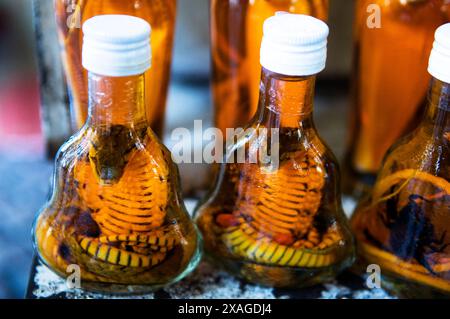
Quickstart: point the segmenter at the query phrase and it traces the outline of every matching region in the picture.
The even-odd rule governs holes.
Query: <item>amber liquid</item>
[[[303,0],[299,1],[289,0],[240,0],[236,1],[226,0],[211,0],[211,36],[213,71],[212,89],[213,93],[215,113],[215,125],[225,133],[226,128],[244,127],[256,112],[258,105],[259,89],[261,69],[259,58],[260,47],[263,34],[263,22],[278,11],[286,11],[292,13],[299,13],[311,15],[324,20],[328,18],[328,0]]]
[[[260,103],[257,114],[247,127],[246,131],[229,147],[226,156],[227,162],[221,165],[216,182],[209,195],[196,211],[197,223],[205,238],[205,249],[212,260],[232,273],[246,280],[264,285],[282,287],[298,287],[312,285],[330,279],[353,261],[353,242],[341,207],[338,170],[335,158],[317,134],[312,119],[312,105],[315,77],[288,77],[263,69]],[[279,131],[279,153],[275,154],[270,140],[276,137],[267,131],[267,136],[261,135],[262,129]],[[260,157],[255,153],[267,149],[280,160],[277,165]],[[241,151],[245,151],[245,160],[237,162]]]
[[[178,182],[178,171],[169,153],[149,127],[144,106],[144,76],[120,77],[110,78],[89,74],[90,98],[90,114],[86,125],[62,147],[57,156],[52,198],[41,211],[36,221],[34,234],[36,248],[41,260],[62,277],[69,275],[66,271],[69,264],[79,265],[81,272],[81,286],[86,289],[118,293],[141,292],[152,290],[177,281],[196,266],[200,257],[200,238],[181,200]]]
[[[450,85],[433,79],[430,95],[430,105],[424,119],[415,131],[395,144],[387,156],[374,188],[369,197],[360,204],[352,220],[353,229],[357,238],[360,257],[369,264],[379,264],[387,283],[383,286],[404,297],[450,297],[450,167],[449,163],[450,153]]]
[[[346,181],[344,191],[348,193],[358,195],[374,182],[376,174],[387,150],[399,137],[415,128],[419,122],[425,106],[426,92],[430,77],[426,70],[436,28],[449,20],[450,10],[443,0],[395,1],[388,1],[357,0],[356,5],[354,95],[349,144],[349,148],[345,162]],[[368,28],[367,23],[369,15],[366,8],[372,4],[377,4],[381,9],[381,28]]]
[[[88,19],[96,15],[105,14],[123,14],[136,16],[145,19],[152,27],[151,39],[152,49],[152,67],[147,73],[145,85],[146,91],[153,93],[146,97],[146,110],[148,119],[152,128],[160,138],[163,132],[166,100],[169,81],[176,12],[176,0],[55,0],[55,9],[66,76],[68,82],[74,126],[78,130],[85,122],[87,117],[88,105],[87,71],[81,65],[82,31],[80,27]]]

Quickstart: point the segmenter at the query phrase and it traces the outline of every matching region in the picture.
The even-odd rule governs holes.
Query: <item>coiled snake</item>
[[[161,262],[169,251],[179,242],[172,226],[163,226],[169,193],[168,179],[169,169],[165,161],[164,156],[157,143],[150,139],[146,151],[133,150],[127,163],[123,174],[117,183],[110,185],[101,185],[95,173],[92,160],[96,148],[91,148],[91,163],[83,162],[76,166],[74,176],[78,186],[78,192],[82,200],[93,212],[92,217],[99,226],[101,234],[98,238],[91,238],[80,236],[78,240],[81,247],[91,256],[108,263],[124,266],[137,267],[144,267],[153,266]],[[118,243],[118,247],[113,246]]]
[[[138,143],[127,128],[115,125],[110,131],[94,135],[89,142],[89,156],[77,158],[71,165],[62,187],[67,187],[55,201],[58,207],[47,209],[48,217],[44,211],[38,222],[36,229],[37,242],[43,257],[58,269],[65,271],[64,264],[75,263],[85,266],[91,273],[84,276],[101,280],[108,280],[107,276],[123,276],[122,267],[136,270],[128,275],[139,273],[164,261],[169,253],[178,245],[183,237],[177,224],[167,222],[167,212],[171,190],[170,181],[170,166],[162,149],[151,129],[140,132],[142,144]]]
[[[250,165],[249,169],[242,171],[238,188],[240,196],[232,214],[220,214],[216,216],[216,223],[223,228],[222,240],[232,253],[245,259],[271,265],[298,267],[324,267],[329,266],[337,262],[339,257],[336,252],[342,237],[337,227],[333,225],[323,230],[317,223],[317,219],[325,183],[325,171],[323,166],[317,163],[309,151],[288,154],[291,160],[283,161],[278,171],[273,174],[263,174],[257,165]]]

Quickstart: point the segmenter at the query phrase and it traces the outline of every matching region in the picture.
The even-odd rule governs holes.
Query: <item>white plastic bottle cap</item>
[[[143,73],[151,67],[151,59],[152,59],[150,42],[151,28],[148,22],[140,18],[124,15],[101,15],[88,19],[83,25],[83,30],[84,36],[82,54],[82,64],[85,69],[96,74],[100,75],[116,77],[137,75]]]
[[[428,72],[435,78],[446,83],[450,83],[450,23],[447,23],[438,28],[435,34],[435,40],[429,62]]]
[[[320,20],[310,16],[297,14],[291,14],[283,12],[279,12],[267,19],[264,24],[264,34],[261,46],[260,62],[263,67],[273,72],[291,76],[305,76],[317,74],[325,68],[327,55],[327,39],[329,32],[327,24]]]

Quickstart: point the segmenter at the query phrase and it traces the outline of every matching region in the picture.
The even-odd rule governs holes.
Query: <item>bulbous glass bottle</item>
[[[258,113],[235,140],[229,140],[224,161],[221,165],[216,182],[210,193],[196,211],[196,221],[205,239],[205,249],[211,260],[234,274],[251,282],[278,287],[303,287],[328,280],[353,262],[353,240],[341,205],[339,171],[335,157],[319,136],[312,120],[314,90],[316,75],[288,75],[277,73],[279,65],[268,68],[263,64]],[[275,36],[265,43],[283,38],[287,41],[275,45],[274,54],[269,48],[265,55],[269,64],[281,61],[280,66],[294,69],[307,68],[320,72],[326,50],[326,44],[316,43],[323,31],[321,21],[310,17],[286,14],[270,18],[275,24],[272,30],[282,30],[282,35]],[[317,36],[309,40],[314,43],[314,48],[292,47],[286,51],[275,51],[312,34]],[[319,61],[310,58],[316,53],[305,56],[298,52],[313,52],[318,49]],[[292,22],[292,28],[285,28],[284,22]],[[275,56],[283,56],[287,58],[272,59]],[[299,36],[295,30],[303,30]],[[270,31],[269,23],[265,30]]]
[[[426,72],[429,53],[433,42],[433,34],[437,27],[450,20],[450,4],[443,0],[357,0],[355,4],[354,45],[353,99],[350,115],[350,126],[347,152],[344,162],[344,192],[359,197],[371,188],[374,184],[384,156],[389,148],[397,139],[413,130],[419,123],[426,107],[426,96],[430,75]]]
[[[96,74],[91,69],[88,73],[89,87],[89,115],[86,124],[67,142],[63,145],[56,156],[55,169],[51,198],[38,214],[34,227],[34,238],[35,248],[42,262],[62,277],[68,277],[67,266],[74,264],[80,267],[82,289],[118,293],[135,293],[149,291],[175,282],[191,271],[200,260],[201,240],[195,225],[187,213],[180,194],[178,168],[172,161],[170,153],[151,130],[146,114],[145,97],[145,73],[121,76]],[[123,42],[126,36],[136,36],[135,29],[119,31],[127,16],[116,22],[118,16],[99,16],[97,21],[110,21],[115,28],[102,33],[101,37],[110,33],[111,38],[122,36],[118,41],[122,41],[126,47],[113,52],[117,54],[132,48],[143,48],[133,43]],[[102,49],[117,48],[117,44],[112,41],[97,47]],[[129,72],[122,65],[118,65],[119,72]],[[98,60],[98,48],[93,57]],[[130,57],[137,56],[136,52],[131,52]],[[141,67],[141,63],[131,68]]]
[[[361,257],[361,263],[378,264],[385,280],[383,286],[404,297],[427,297],[450,296],[450,84],[433,77],[428,97],[428,107],[425,115],[419,126],[410,134],[399,140],[387,153],[373,190],[359,205],[352,219],[352,226],[358,242],[358,251]],[[447,24],[446,43],[450,48],[450,24]],[[450,73],[445,65],[441,65],[440,69],[446,69],[450,80]],[[446,61],[450,62],[450,50]]]

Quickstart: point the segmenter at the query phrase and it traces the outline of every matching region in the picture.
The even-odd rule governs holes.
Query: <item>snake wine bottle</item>
[[[89,88],[89,114],[87,122],[60,150],[57,155],[52,197],[36,218],[34,233],[35,246],[42,261],[59,275],[65,277],[68,265],[77,264],[81,271],[81,286],[86,289],[120,293],[148,291],[171,283],[181,278],[197,265],[200,254],[200,238],[195,226],[189,217],[180,197],[178,171],[169,153],[150,128],[145,108],[145,73],[151,65],[150,28],[147,22],[139,18],[121,15],[104,15],[89,19],[84,25],[83,66],[88,70]]]
[[[425,115],[419,126],[411,133],[398,141],[387,154],[373,190],[360,204],[352,219],[352,226],[358,241],[358,250],[363,262],[380,265],[386,287],[404,297],[431,297],[450,296],[450,73],[450,24],[446,24],[438,29],[434,46],[429,62],[429,72],[432,76],[428,100],[428,107]]]
[[[330,279],[353,261],[353,241],[341,205],[338,168],[334,156],[318,135],[313,124],[312,115],[315,77],[325,66],[328,28],[325,23],[311,16],[280,13],[265,22],[261,53],[262,74],[259,109],[255,117],[242,132],[234,143],[227,142],[228,146],[224,161],[221,165],[216,182],[209,195],[196,211],[196,220],[205,238],[205,247],[209,256],[232,273],[249,281],[269,286],[286,287],[298,287],[311,285]]]

